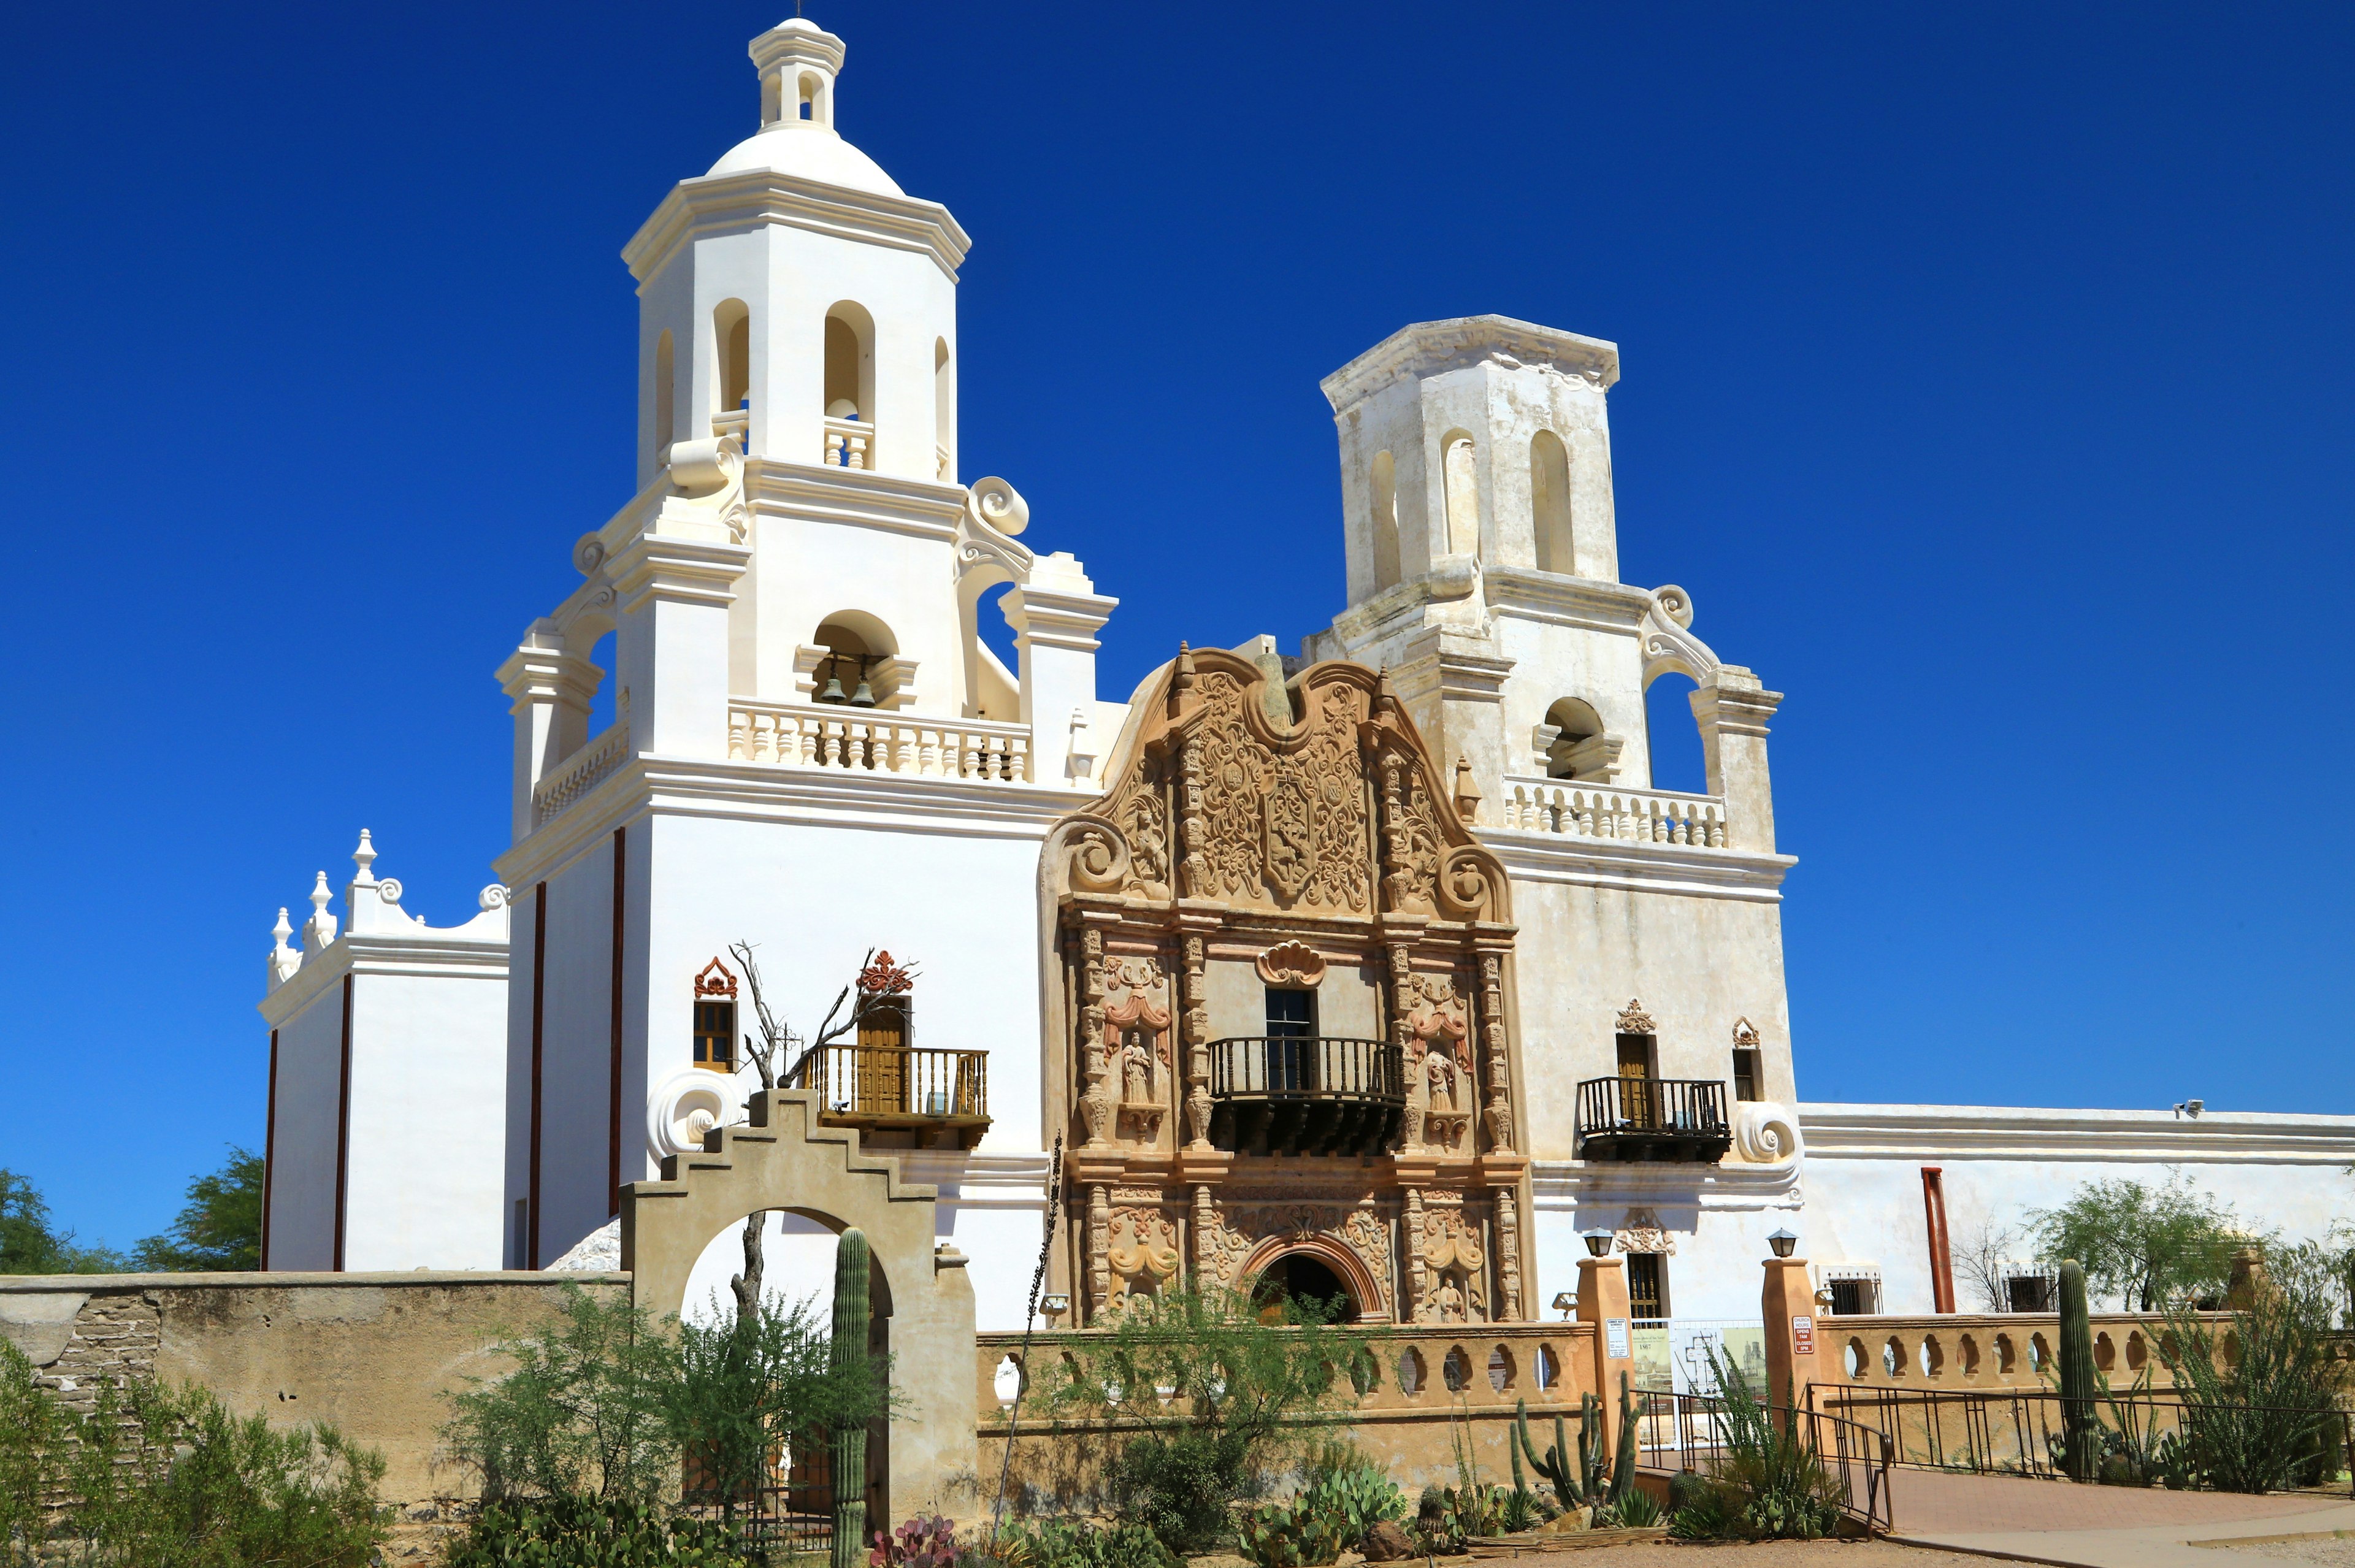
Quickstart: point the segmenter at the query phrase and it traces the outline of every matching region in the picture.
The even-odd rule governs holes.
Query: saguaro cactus
[[[864,1568],[867,1560],[865,1488],[867,1470],[867,1432],[864,1423],[844,1424],[831,1435],[831,1467],[834,1504],[831,1568]],[[847,1228],[838,1237],[835,1270],[830,1362],[837,1370],[868,1355],[870,1323],[870,1250],[866,1237],[858,1228]]]
[[[1574,1449],[1567,1437],[1563,1415],[1554,1414],[1554,1442],[1540,1456],[1529,1435],[1526,1400],[1518,1400],[1511,1442],[1517,1476],[1524,1456],[1529,1467],[1551,1487],[1562,1509],[1617,1502],[1633,1488],[1636,1460],[1637,1411],[1625,1371],[1621,1374],[1622,1412],[1616,1464],[1608,1466],[1603,1438],[1604,1402],[1592,1392],[1581,1395],[1581,1435]]]
[[[1560,1507],[1566,1511],[1586,1502],[1581,1477],[1574,1467],[1577,1462],[1567,1438],[1563,1416],[1558,1412],[1554,1417],[1555,1442],[1540,1458],[1529,1436],[1526,1399],[1517,1400],[1513,1448],[1517,1471],[1522,1456],[1539,1477],[1551,1486]],[[1582,1423],[1586,1420],[1594,1397],[1589,1393],[1582,1398]]]
[[[2095,1480],[2100,1460],[2100,1433],[2096,1406],[2101,1382],[2094,1363],[2084,1272],[2078,1261],[2063,1260],[2059,1270],[2060,1342],[2058,1355],[2064,1431],[2064,1468],[2073,1481]]]

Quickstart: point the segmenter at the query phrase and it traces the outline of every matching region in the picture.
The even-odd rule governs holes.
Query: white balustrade
[[[1729,847],[1724,803],[1721,797],[1594,785],[1562,780],[1508,776],[1502,811],[1505,827],[1572,837],[1721,848]]]
[[[870,466],[869,460],[872,427],[859,421],[828,418],[824,421],[825,439],[823,462],[826,465],[864,470]]]
[[[543,825],[560,815],[620,767],[629,755],[627,725],[617,722],[564,760],[535,786],[532,797],[536,822]]]
[[[729,754],[731,760],[797,767],[834,768],[983,782],[1030,782],[1030,731],[1027,726],[975,720],[952,720],[833,705],[762,703],[735,700],[730,708]]]

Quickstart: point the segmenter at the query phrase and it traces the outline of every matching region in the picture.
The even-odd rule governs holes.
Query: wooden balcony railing
[[[1722,1082],[1614,1076],[1581,1082],[1576,1099],[1579,1158],[1591,1160],[1628,1161],[1717,1162],[1726,1154],[1732,1136]]]
[[[1242,1153],[1379,1154],[1396,1134],[1406,1101],[1402,1053],[1397,1045],[1377,1040],[1339,1037],[1230,1037],[1210,1042],[1211,1141],[1219,1147]]]
[[[956,1147],[974,1147],[991,1123],[986,1107],[986,1052],[837,1044],[808,1053],[788,1087],[808,1088],[818,1095],[821,1125],[913,1133],[917,1147],[933,1147],[953,1138]]]

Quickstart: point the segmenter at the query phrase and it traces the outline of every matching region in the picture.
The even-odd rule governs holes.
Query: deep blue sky
[[[1310,631],[1341,603],[1337,454],[1316,379],[1408,321],[1496,311],[1618,341],[1625,372],[1612,406],[1624,576],[1691,591],[1700,635],[1788,695],[1773,743],[1795,1044],[1806,1098],[2352,1111],[2345,656],[2350,480],[2350,183],[2355,16],[2344,7],[909,6],[826,4],[812,15],[849,40],[839,124],[913,193],[947,202],[975,238],[961,314],[964,467],[1009,476],[1033,503],[1032,543],[1076,550],[1123,606],[1106,635],[1102,687],[1115,697],[1175,645]],[[784,2],[696,6],[27,7],[0,55],[0,293],[10,311],[0,422],[16,572],[0,627],[7,749],[0,786],[0,1164],[33,1176],[83,1239],[123,1243],[166,1222],[187,1177],[261,1135],[265,1035],[256,1012],[270,923],[325,867],[339,888],[363,824],[429,920],[463,917],[506,838],[508,717],[490,673],[529,620],[569,591],[568,547],[630,493],[634,296],[616,251],[664,193],[753,128],[757,91],[743,48]],[[1695,741],[1664,782],[1698,781]]]

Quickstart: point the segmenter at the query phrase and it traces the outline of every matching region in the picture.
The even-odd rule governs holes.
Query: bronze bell
[[[860,677],[855,691],[849,699],[849,705],[864,709],[871,709],[877,706],[877,701],[862,664]]]
[[[815,699],[818,703],[840,704],[846,702],[846,695],[838,676],[838,669],[829,665],[829,676],[825,687]]]

